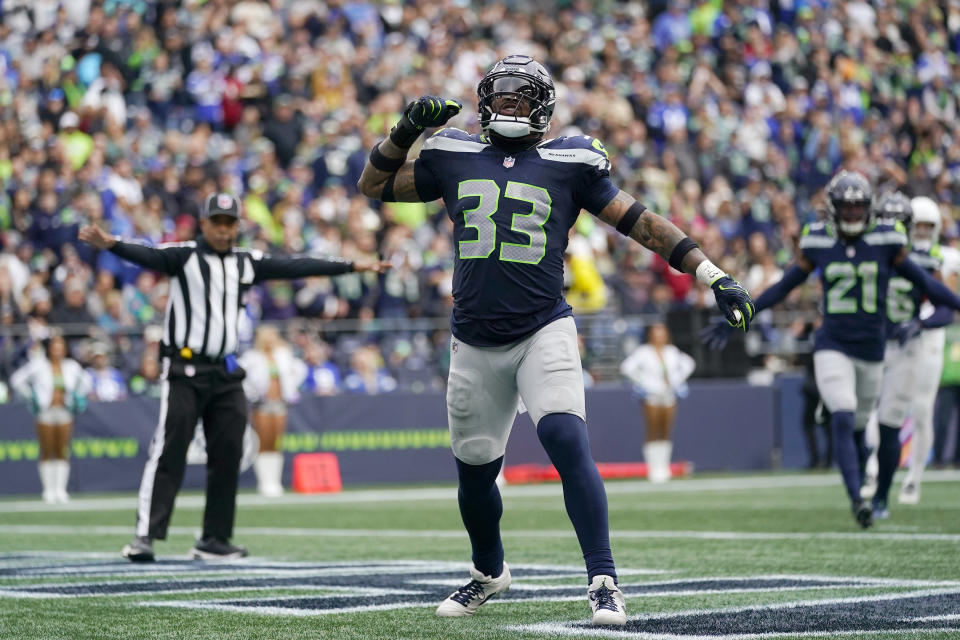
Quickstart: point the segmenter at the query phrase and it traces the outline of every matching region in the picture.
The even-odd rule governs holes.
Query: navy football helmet
[[[845,236],[852,238],[858,237],[866,231],[873,217],[872,196],[872,186],[864,175],[854,171],[842,170],[831,179],[826,188],[826,204],[828,215],[839,232]]]
[[[886,192],[876,200],[874,206],[874,218],[891,222],[896,221],[902,222],[909,231],[912,220],[913,212],[910,199],[906,195],[899,191]]]
[[[532,134],[542,135],[548,130],[556,100],[554,84],[550,73],[543,65],[527,55],[510,55],[497,62],[489,72],[483,77],[478,86],[478,116],[483,132],[492,131],[506,138],[519,138]]]

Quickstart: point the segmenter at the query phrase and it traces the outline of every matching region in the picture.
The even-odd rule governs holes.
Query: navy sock
[[[591,456],[585,422],[577,416],[563,413],[547,414],[539,421],[537,431],[540,441],[561,477],[566,509],[577,535],[586,565],[589,582],[597,575],[610,575],[616,582],[616,573],[610,547],[607,502],[603,481]]]
[[[845,486],[851,501],[856,501],[860,499],[861,481],[857,447],[854,432],[855,419],[854,412],[842,411],[832,413],[831,422],[835,436],[835,457],[843,478]]]
[[[859,475],[861,486],[864,482],[866,471],[866,464],[870,454],[870,449],[867,445],[866,440],[866,433],[864,429],[854,431],[853,435],[856,448],[859,470]]]
[[[456,458],[459,481],[458,498],[461,516],[471,542],[473,563],[477,570],[485,575],[496,577],[502,573],[504,553],[500,536],[499,523],[503,510],[501,496],[495,482],[503,460],[503,456],[491,462],[481,465],[469,465]]]
[[[901,448],[899,437],[899,429],[881,424],[880,428],[880,442],[878,450],[878,466],[877,489],[874,499],[874,503],[886,503],[895,472],[899,465]]]

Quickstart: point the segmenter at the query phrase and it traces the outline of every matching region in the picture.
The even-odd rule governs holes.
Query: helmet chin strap
[[[531,133],[531,129],[529,121],[523,120],[498,120],[495,115],[488,126],[491,130],[506,138],[521,138]]]
[[[866,226],[866,222],[859,222],[853,223],[840,221],[838,225],[840,232],[848,236],[857,236],[863,232]]]

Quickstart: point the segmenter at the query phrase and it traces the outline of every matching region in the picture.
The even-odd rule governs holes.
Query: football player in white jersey
[[[952,322],[954,315],[951,309],[935,309],[926,301],[919,317],[915,322],[921,325],[918,376],[915,386],[914,400],[911,408],[914,425],[908,474],[904,480],[897,501],[902,504],[918,504],[920,497],[920,484],[933,444],[933,412],[942,370],[945,339],[945,325]],[[949,289],[956,290],[960,276],[960,254],[953,248],[940,246],[938,242],[942,218],[940,207],[935,201],[926,197],[912,198],[913,222],[911,233],[911,244],[916,248],[931,247],[931,253],[938,253],[941,259],[940,276]],[[902,332],[907,333],[915,329],[903,328]]]

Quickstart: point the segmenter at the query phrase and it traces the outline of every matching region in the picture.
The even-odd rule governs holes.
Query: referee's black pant
[[[203,536],[226,540],[232,537],[243,436],[247,421],[247,403],[242,387],[243,369],[228,373],[223,363],[203,362],[178,358],[164,358],[164,381],[158,425],[152,441],[139,492],[136,535],[165,540],[176,494],[180,489],[185,469],[187,448],[194,435],[198,419],[202,418],[207,450],[207,476]]]

